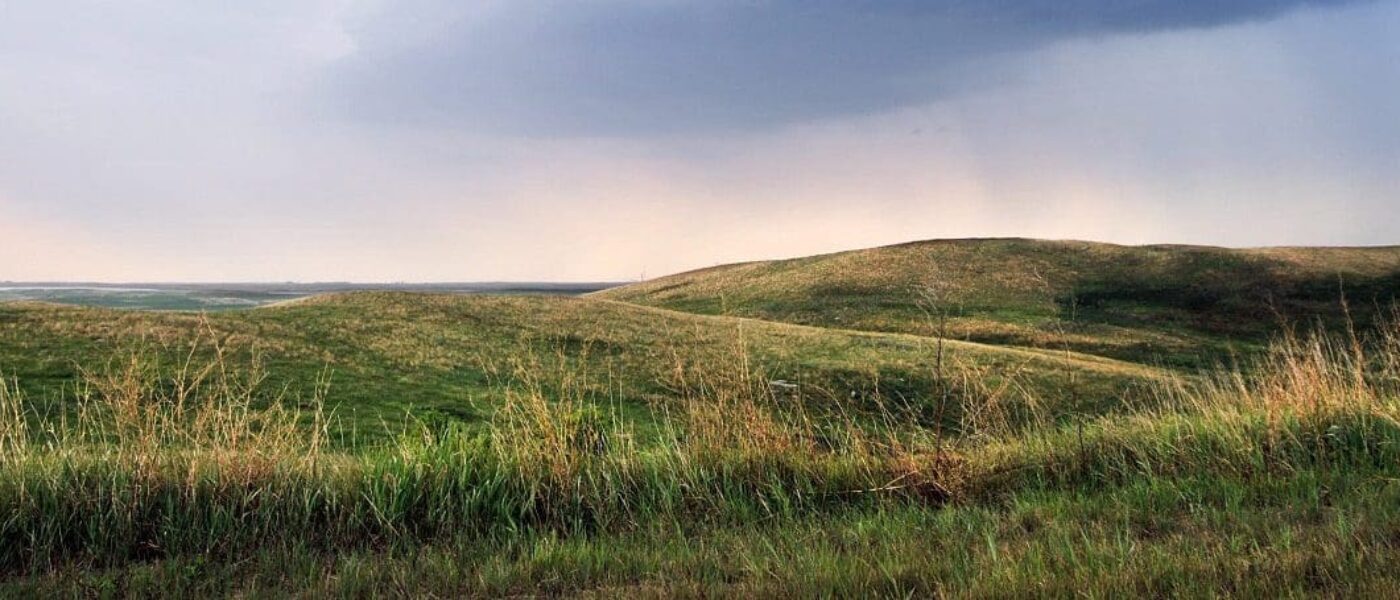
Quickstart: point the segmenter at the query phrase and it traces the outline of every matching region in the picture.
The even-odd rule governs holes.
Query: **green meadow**
[[[22,302],[0,306],[0,597],[327,596],[867,597],[1380,596],[1400,585],[1390,566],[1400,553],[1400,249],[1230,249],[1002,240],[927,242],[802,259],[711,268],[576,297],[367,291],[321,295],[244,310],[153,312]]]

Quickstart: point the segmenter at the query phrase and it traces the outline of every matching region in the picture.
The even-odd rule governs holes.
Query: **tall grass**
[[[580,371],[542,359],[517,363],[506,375],[506,400],[483,431],[457,427],[407,430],[391,444],[349,455],[331,448],[322,398],[290,399],[265,388],[258,361],[238,365],[220,351],[209,364],[188,359],[171,370],[138,353],[85,374],[77,413],[56,425],[42,424],[14,384],[0,385],[0,572],[37,572],[68,565],[111,566],[146,559],[204,555],[227,559],[265,548],[337,551],[410,547],[449,537],[491,538],[528,532],[562,536],[614,535],[676,523],[742,525],[851,507],[979,505],[1036,489],[1098,489],[1153,478],[1216,476],[1255,481],[1309,469],[1364,468],[1388,473],[1400,465],[1400,329],[1391,326],[1367,338],[1285,335],[1258,365],[1165,384],[1157,402],[1077,425],[1040,417],[1029,427],[1006,427],[1011,384],[956,398],[968,422],[959,430],[931,429],[896,410],[873,420],[825,407],[821,412],[775,389],[740,356],[729,365],[677,366],[674,398],[658,406],[660,433],[643,434],[611,408],[609,386],[587,381]]]
[[[1354,332],[1343,336],[1286,331],[1275,340],[1267,353],[1240,367],[1215,371],[1198,378],[1176,378],[1164,381],[1155,400],[1115,414],[1072,425],[1046,426],[1026,433],[992,440],[969,454],[976,457],[974,478],[982,494],[1003,494],[1032,485],[1097,485],[1163,477],[1222,475],[1259,481],[1311,469],[1400,470],[1400,322],[1392,321],[1362,336]]]
[[[26,403],[18,382],[6,381],[0,374],[0,464],[18,460],[22,457],[28,455],[30,437],[28,420],[26,418]]]
[[[311,399],[310,419],[279,394],[264,392],[259,361],[236,365],[218,351],[211,363],[166,368],[148,354],[136,353],[84,375],[75,416],[42,428],[14,387],[0,393],[0,571],[33,571],[67,563],[115,565],[134,560],[185,555],[233,556],[260,547],[291,546],[325,550],[387,547],[458,535],[489,535],[526,530],[576,534],[625,530],[666,519],[741,523],[830,506],[900,497],[923,502],[948,500],[953,461],[940,453],[921,453],[900,442],[878,442],[852,425],[822,428],[790,411],[779,417],[768,389],[742,375],[711,381],[705,392],[669,406],[664,434],[641,446],[631,423],[608,411],[605,399],[574,370],[535,364],[516,372],[490,427],[483,431],[456,427],[407,430],[392,444],[351,455],[330,448],[321,396]],[[558,379],[544,383],[538,374],[552,369]]]

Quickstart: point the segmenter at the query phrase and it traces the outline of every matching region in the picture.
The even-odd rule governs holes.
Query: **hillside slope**
[[[925,339],[906,335],[840,331],[723,317],[700,316],[597,299],[521,296],[471,296],[404,293],[352,293],[311,298],[262,309],[208,314],[135,312],[36,304],[0,304],[0,377],[17,379],[33,398],[54,397],[77,384],[81,370],[98,371],[122,365],[128,352],[163,356],[163,369],[177,368],[197,340],[205,356],[216,338],[235,367],[247,366],[253,353],[262,357],[269,389],[302,396],[310,394],[323,373],[330,373],[330,397],[346,427],[362,433],[380,431],[408,417],[476,423],[488,417],[501,400],[505,385],[520,374],[545,386],[586,385],[633,416],[644,418],[696,377],[724,378],[743,370],[762,378],[796,381],[814,401],[881,395],[916,402],[924,402],[935,387],[936,346]],[[1095,357],[954,343],[946,346],[946,365],[984,374],[985,384],[1012,376],[1064,410],[1096,412],[1118,406],[1123,396],[1157,376],[1155,370]]]
[[[1010,239],[928,241],[794,259],[743,263],[688,272],[595,293],[597,297],[704,314],[724,314],[811,325],[928,335],[941,331],[938,315],[946,315],[949,336],[988,343],[1063,348],[1131,360],[1193,367],[1260,344],[1286,320],[1322,319],[1334,325],[1344,319],[1340,299],[1347,297],[1355,319],[1366,325],[1378,306],[1388,306],[1400,291],[1400,247],[1231,249],[1187,246],[1123,246],[1089,242]]]

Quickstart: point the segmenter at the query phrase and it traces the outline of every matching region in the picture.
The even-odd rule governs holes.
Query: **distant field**
[[[545,294],[575,295],[597,291],[615,285],[606,283],[561,284],[557,283],[484,283],[434,284],[146,284],[120,285],[90,284],[33,284],[0,282],[0,302],[24,300],[109,308],[153,310],[215,311],[248,308],[320,294],[353,291],[409,291],[447,293]]]

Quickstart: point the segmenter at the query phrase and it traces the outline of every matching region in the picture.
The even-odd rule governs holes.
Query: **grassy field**
[[[358,293],[311,298],[257,310],[207,314],[134,312],[26,304],[0,305],[0,363],[32,401],[60,413],[84,371],[126,369],[133,354],[155,376],[167,378],[191,360],[208,362],[218,349],[242,369],[256,366],[267,394],[309,399],[321,383],[330,385],[338,435],[377,438],[415,422],[480,424],[488,420],[510,383],[532,378],[552,387],[562,380],[584,387],[626,416],[649,421],[666,399],[702,382],[686,382],[687,374],[746,369],[754,379],[791,381],[814,406],[842,402],[870,409],[877,397],[929,411],[940,344],[926,338],[904,335],[838,331],[758,321],[692,315],[596,299],[535,296],[487,296]],[[1063,415],[1111,410],[1161,374],[1150,367],[1071,353],[950,342],[940,346],[951,393],[974,393],[966,384],[1004,387],[1007,398],[1029,395],[1056,400],[1043,408]]]
[[[1366,311],[1291,295],[1287,309],[1302,326],[1250,333],[1233,363],[1195,370],[1123,350],[1122,339],[1160,339],[1216,357],[1236,343],[1235,334],[1193,325],[1125,322],[1066,331],[1028,321],[1023,327],[1103,340],[1089,344],[995,345],[931,337],[926,329],[869,326],[845,321],[875,307],[849,296],[824,299],[844,307],[839,328],[760,320],[737,308],[681,312],[615,300],[659,294],[666,284],[650,283],[590,297],[474,296],[368,292],[322,296],[251,310],[209,314],[134,312],[18,302],[0,309],[0,596],[423,596],[582,595],[606,597],[817,596],[865,597],[1378,596],[1400,584],[1390,566],[1400,555],[1400,332],[1393,309]],[[1349,264],[1349,276],[1384,293],[1385,251],[1259,251],[1270,260],[1318,261],[1317,274]],[[1002,317],[961,313],[957,327]],[[1008,293],[964,289],[962,299]],[[1140,313],[1170,310],[1144,300]]]
[[[252,308],[317,295],[358,291],[386,291],[470,294],[480,293],[499,294],[542,294],[575,295],[601,290],[614,285],[602,283],[576,283],[570,284],[534,283],[355,284],[341,283],[297,284],[134,284],[120,285],[91,283],[87,284],[19,283],[0,281],[0,303],[26,301],[105,308],[178,311],[220,311]]]

